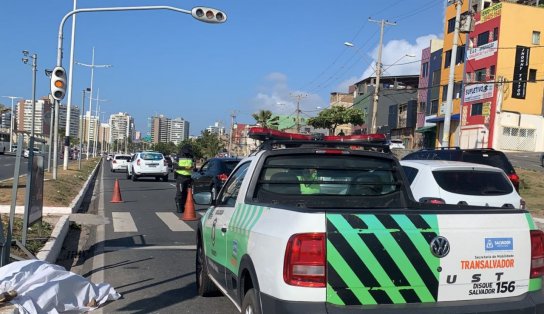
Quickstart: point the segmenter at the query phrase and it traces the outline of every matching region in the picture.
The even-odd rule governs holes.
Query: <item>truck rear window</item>
[[[147,160],[161,160],[163,159],[163,155],[159,153],[142,153],[141,156],[142,159]]]
[[[433,175],[436,181],[441,188],[449,192],[459,194],[482,196],[505,195],[513,192],[513,188],[510,182],[502,172],[479,171],[465,170],[445,170],[443,171],[433,171]]]
[[[378,202],[363,202],[362,198],[380,198],[395,194],[395,200],[400,198],[394,193],[399,191],[398,176],[394,161],[389,159],[357,155],[298,154],[292,155],[271,156],[267,158],[260,173],[255,195],[258,201],[266,203],[290,203],[295,199],[299,207],[302,200],[306,200],[305,207],[332,207],[339,207],[348,206],[365,207],[369,205],[375,207]],[[382,199],[381,206],[386,205]]]

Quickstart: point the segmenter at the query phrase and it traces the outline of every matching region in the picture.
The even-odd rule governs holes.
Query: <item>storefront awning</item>
[[[440,123],[444,122],[444,116],[440,116],[438,117],[434,117],[426,120],[426,122],[433,123]],[[451,117],[452,122],[454,120],[458,121],[460,117],[460,114],[455,114],[451,115]]]
[[[430,132],[435,131],[436,127],[437,126],[425,126],[420,128],[416,130],[415,131],[415,132],[422,133]]]

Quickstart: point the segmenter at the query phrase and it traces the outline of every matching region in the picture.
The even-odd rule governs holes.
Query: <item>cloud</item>
[[[382,51],[382,62],[384,75],[408,75],[419,74],[420,66],[420,62],[414,62],[420,60],[422,50],[428,47],[431,39],[438,38],[438,35],[430,34],[417,38],[413,44],[408,41],[403,39],[399,40],[391,40],[384,45]],[[360,79],[363,79],[375,75],[375,72],[372,66],[369,66],[363,73]],[[369,54],[374,61],[374,65],[377,61],[378,47],[375,47],[373,51]],[[407,57],[406,55],[413,55],[416,57]]]
[[[251,101],[253,109],[255,112],[259,110],[269,110],[276,114],[296,114],[297,100],[299,103],[299,107],[302,112],[311,115],[315,112],[317,107],[324,107],[325,102],[323,100],[319,95],[310,93],[305,91],[291,89],[288,85],[288,79],[286,75],[278,72],[268,74],[264,77],[264,81],[261,85],[257,94]]]

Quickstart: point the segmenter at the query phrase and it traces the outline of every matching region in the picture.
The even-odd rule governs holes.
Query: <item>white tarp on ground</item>
[[[81,313],[92,310],[110,300],[116,300],[121,297],[110,284],[94,284],[83,277],[72,272],[66,271],[63,267],[38,260],[26,261],[14,262],[0,268],[0,293],[12,290],[17,292],[18,296],[10,302],[18,307],[22,313],[60,313],[64,312]],[[93,303],[95,299],[94,307],[88,305]]]

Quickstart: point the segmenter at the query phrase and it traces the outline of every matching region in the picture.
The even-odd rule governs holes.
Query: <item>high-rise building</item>
[[[155,144],[158,143],[167,143],[168,139],[168,128],[170,119],[162,115],[157,115],[150,118],[150,128],[151,142]]]
[[[75,106],[72,106],[70,112],[70,137],[74,138],[78,137],[79,132],[79,128],[80,112],[79,108]],[[62,103],[59,107],[59,129],[65,129],[66,125],[67,109],[67,105],[62,105]],[[64,136],[64,133],[61,134]]]
[[[94,143],[94,142],[98,137],[98,132],[99,124],[98,117],[96,116],[90,115],[92,114],[88,111],[84,114],[83,121],[83,136],[84,142],[90,141],[90,143]]]
[[[34,131],[35,135],[49,136],[49,129],[51,113],[51,104],[47,98],[36,100],[34,111]],[[32,100],[22,100],[17,103],[16,122],[17,120],[17,131],[31,133],[32,123]]]
[[[111,134],[111,128],[109,124],[105,123],[101,123],[100,125],[98,139],[98,151],[103,153],[104,152],[110,151],[109,147],[110,145],[109,138],[110,140]]]
[[[9,109],[4,111],[0,114],[0,128],[5,129],[9,129],[11,126],[11,110]]]
[[[206,129],[209,133],[214,134],[223,135],[226,133],[224,125],[223,127],[220,122],[215,122],[213,126],[208,126]]]
[[[179,117],[172,120],[170,120],[169,127],[168,138],[168,142],[172,142],[177,145],[181,143],[183,140],[188,139],[189,133],[189,122],[180,117]]]
[[[133,139],[134,133],[134,119],[128,113],[124,113],[120,112],[120,113],[110,115],[109,124],[111,128],[111,135],[109,141],[111,144],[115,141],[120,141],[118,140],[124,141],[128,139]]]

